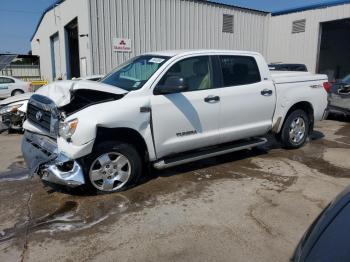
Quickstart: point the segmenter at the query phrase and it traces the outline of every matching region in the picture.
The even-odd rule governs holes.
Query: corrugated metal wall
[[[350,4],[345,4],[326,8],[317,9],[271,17],[270,26],[267,58],[269,62],[305,63],[308,68],[311,72],[316,72],[320,30],[320,23],[323,22],[341,19],[350,17]],[[306,19],[306,25],[305,32],[301,33],[292,34],[292,21]]]
[[[106,73],[129,58],[142,53],[156,50],[212,48],[223,49],[237,49],[257,51],[266,54],[267,50],[267,37],[270,15],[264,13],[214,4],[191,0],[90,0],[91,46],[93,70],[95,74]],[[117,53],[112,51],[112,42],[114,37],[128,38],[132,39],[132,53]],[[222,33],[223,14],[234,14],[234,34]]]

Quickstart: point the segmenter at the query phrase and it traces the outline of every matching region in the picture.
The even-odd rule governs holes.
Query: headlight
[[[24,104],[17,104],[15,105],[6,106],[0,109],[0,114],[4,114],[12,112],[12,113],[16,113],[18,109],[19,108]]]
[[[74,134],[78,124],[78,119],[76,119],[66,122],[60,122],[59,125],[59,136],[63,137],[64,139],[68,139],[72,137],[73,133]]]

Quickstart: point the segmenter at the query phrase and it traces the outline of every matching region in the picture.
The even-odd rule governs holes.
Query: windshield
[[[143,55],[134,58],[121,65],[110,73],[104,78],[101,81],[102,83],[112,85],[123,89],[129,91],[137,90],[141,88],[151,77],[170,57],[160,56]]]
[[[350,84],[350,74],[348,75],[342,79],[342,81],[343,83]]]

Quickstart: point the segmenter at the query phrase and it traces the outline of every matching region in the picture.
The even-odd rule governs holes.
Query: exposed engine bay
[[[80,89],[78,90],[71,91],[71,101],[70,103],[59,108],[60,111],[67,116],[68,116],[89,106],[101,103],[108,102],[120,99],[126,94],[114,94],[106,92],[93,90]]]

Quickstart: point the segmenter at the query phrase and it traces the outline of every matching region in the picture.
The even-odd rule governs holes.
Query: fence
[[[13,77],[18,78],[22,80],[27,81],[40,80],[41,78],[40,73],[40,69],[39,65],[20,65],[12,64],[1,70],[0,71],[0,75],[12,76]]]

